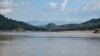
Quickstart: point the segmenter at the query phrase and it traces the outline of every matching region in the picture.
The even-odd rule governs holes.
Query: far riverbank
[[[64,31],[60,32],[0,32],[0,35],[4,35],[17,36],[59,36],[72,37],[100,37],[100,33],[98,33],[94,34],[93,31]]]

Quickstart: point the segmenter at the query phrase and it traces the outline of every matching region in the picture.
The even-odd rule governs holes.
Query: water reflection
[[[13,39],[10,38],[12,37],[3,36],[3,38],[0,37],[1,41],[0,39],[0,56],[100,56],[100,39],[96,37],[88,38],[87,36],[87,38],[71,37],[65,37],[61,36],[63,37],[51,36],[35,36],[28,38],[27,36],[27,38],[15,36],[18,38],[13,37]]]

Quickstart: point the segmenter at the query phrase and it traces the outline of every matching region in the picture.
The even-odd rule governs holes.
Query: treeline
[[[9,19],[3,15],[0,14],[0,31],[9,31],[13,30],[18,31],[26,31],[27,30],[31,31],[35,31],[46,30],[42,28],[36,26],[30,25],[21,21],[17,21],[15,20]]]
[[[57,25],[53,23],[50,23],[46,25],[41,26],[43,25],[39,26],[35,26],[25,23],[21,21],[19,21],[13,20],[8,18],[3,15],[0,14],[0,31],[13,31],[11,30],[20,31],[64,31],[77,30],[91,30],[100,29],[100,18],[94,19],[92,19],[88,21],[78,24],[69,24],[61,25]]]
[[[44,27],[43,28],[47,29],[49,31],[65,31],[78,30],[91,30],[100,29],[100,18],[96,18],[98,19],[92,19],[88,21],[78,24],[68,24],[62,25],[58,25],[51,23],[48,24]]]

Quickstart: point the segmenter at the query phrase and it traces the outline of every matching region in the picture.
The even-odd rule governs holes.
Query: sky
[[[0,0],[0,13],[6,16],[6,17],[11,18],[15,20],[24,21],[40,21],[53,22],[62,21],[63,23],[66,22],[64,23],[69,22],[73,22],[71,23],[75,22],[77,23],[81,22],[86,21],[93,18],[99,18],[100,16],[100,0]]]

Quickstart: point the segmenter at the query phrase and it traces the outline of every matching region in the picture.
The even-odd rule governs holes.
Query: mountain
[[[100,18],[96,18],[98,19],[92,19],[88,21],[82,23],[80,24],[84,27],[82,28],[89,29],[96,29],[100,28]]]
[[[3,15],[0,14],[0,31],[10,31],[14,30],[19,31],[19,30],[24,31],[28,30],[29,31],[62,31],[75,30],[91,30],[100,29],[100,18],[92,19],[88,21],[78,24],[74,24],[73,22],[73,24],[69,24],[57,25],[54,23],[50,23],[46,25],[42,25],[36,26],[25,23],[25,22],[13,20],[8,18]]]
[[[92,19],[88,21],[81,23],[84,24],[96,24],[100,23],[100,18],[96,18],[98,19]]]
[[[80,23],[78,22],[66,21],[42,21],[34,20],[32,21],[25,21],[29,24],[34,25],[45,25],[49,23],[53,23],[57,25],[67,24],[70,23],[74,23],[72,24],[76,23]]]
[[[57,25],[53,23],[50,23],[46,25],[46,29],[50,30],[48,31],[53,31],[57,29],[59,27]]]
[[[3,15],[0,14],[0,29],[1,31],[5,31],[18,30],[23,30],[21,31],[27,30],[31,30],[32,32],[32,30],[36,31],[41,30],[45,30],[43,28],[39,28],[39,27],[28,24],[21,21],[17,21],[15,20],[9,19]]]
[[[57,25],[53,23],[48,23],[50,24],[45,25],[45,28],[43,25],[43,28],[47,29],[49,31],[62,31],[75,30],[91,30],[100,29],[100,18],[96,18],[98,19],[92,19],[88,21],[78,24],[67,24],[61,25]],[[41,27],[42,27],[42,26],[41,25]]]

